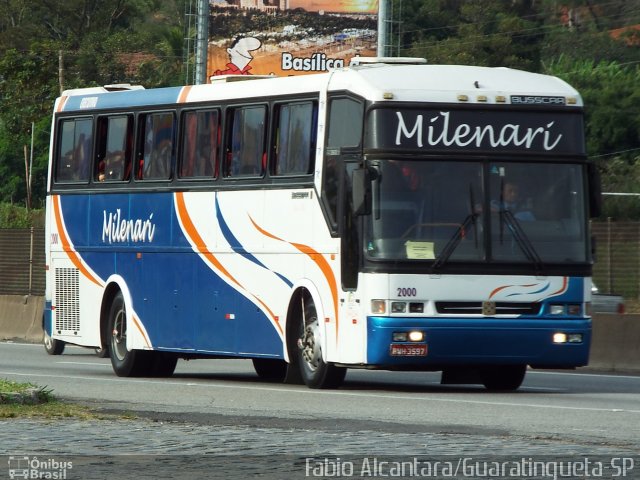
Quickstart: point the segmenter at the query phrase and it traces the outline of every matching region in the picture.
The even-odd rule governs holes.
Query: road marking
[[[83,362],[63,361],[58,361],[54,363],[61,364],[65,364],[82,365],[97,366],[112,367],[111,363],[87,362]]]
[[[469,400],[445,398],[435,398],[431,396],[426,396],[424,392],[418,392],[413,395],[386,395],[373,393],[340,391],[321,391],[304,387],[294,388],[288,386],[276,387],[270,387],[239,385],[237,383],[225,384],[208,381],[196,384],[192,382],[179,382],[168,380],[147,380],[131,378],[97,378],[88,376],[41,374],[0,371],[0,375],[7,375],[52,378],[62,378],[67,379],[71,378],[96,382],[121,382],[145,384],[170,385],[183,387],[190,384],[197,387],[214,388],[222,388],[240,390],[250,390],[276,392],[285,392],[309,395],[323,395],[362,398],[376,398],[398,400],[433,402],[440,402],[456,404],[518,407],[560,410],[598,412],[640,414],[640,410],[612,408],[579,407],[543,404]]]

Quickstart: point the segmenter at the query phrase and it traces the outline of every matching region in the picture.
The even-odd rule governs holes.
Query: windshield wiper
[[[454,234],[447,243],[435,260],[432,266],[432,271],[435,271],[444,265],[453,253],[463,238],[466,228],[470,225],[474,224],[474,232],[476,228],[476,220],[479,214],[475,213],[470,213],[465,219],[461,225],[456,230]],[[476,248],[477,246],[477,232],[475,232]]]
[[[469,185],[469,199],[470,213],[456,230],[454,234],[447,243],[434,262],[432,267],[432,271],[435,271],[445,264],[449,258],[453,253],[461,241],[467,228],[473,224],[475,246],[477,250],[478,245],[477,222],[477,218],[479,214],[475,212],[475,204],[472,185]]]
[[[534,264],[537,276],[538,275],[543,273],[543,264],[541,259],[530,240],[522,228],[520,224],[511,211],[503,208],[500,208],[500,216],[501,224],[504,221],[511,232],[517,244],[528,259]],[[502,240],[502,231],[501,233],[501,242]]]

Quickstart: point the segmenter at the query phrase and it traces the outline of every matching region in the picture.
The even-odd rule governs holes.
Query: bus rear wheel
[[[526,372],[527,365],[506,365],[504,366],[498,366],[486,367],[480,370],[480,374],[481,380],[486,389],[492,391],[515,391],[520,387],[524,379]]]
[[[338,367],[323,360],[322,356],[320,332],[320,325],[313,300],[307,298],[303,307],[303,315],[299,323],[299,330],[297,338],[297,348],[295,349],[300,370],[304,383],[311,388],[338,388],[342,383],[346,374],[346,368],[342,367]]]
[[[117,376],[126,377],[144,376],[150,371],[151,365],[151,358],[148,352],[137,350],[128,350],[126,344],[127,334],[126,307],[122,293],[120,291],[113,299],[109,312],[109,326],[110,338],[109,353],[113,369]]]

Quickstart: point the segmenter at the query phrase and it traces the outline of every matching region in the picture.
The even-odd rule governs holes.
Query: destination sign
[[[515,152],[571,154],[582,155],[584,151],[583,120],[579,112],[554,112],[497,110],[428,109],[402,109],[380,108],[372,111],[369,116],[366,143],[366,148],[381,149],[403,149],[433,151]]]

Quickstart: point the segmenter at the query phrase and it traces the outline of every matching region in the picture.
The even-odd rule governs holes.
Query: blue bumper
[[[428,369],[446,366],[478,364],[491,365],[525,364],[543,368],[569,368],[586,365],[588,361],[591,338],[591,318],[561,319],[521,318],[429,318],[407,317],[373,317],[368,317],[367,364],[380,367]],[[393,332],[408,332],[412,330],[419,330],[425,333],[426,355],[414,356],[391,355],[391,344],[397,345],[403,342],[393,342],[392,337]],[[553,335],[558,332],[582,335],[582,343],[553,343]]]

